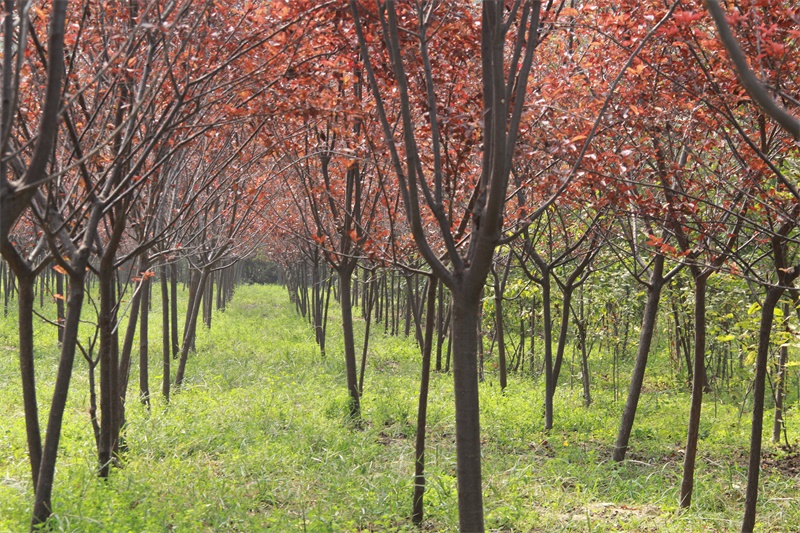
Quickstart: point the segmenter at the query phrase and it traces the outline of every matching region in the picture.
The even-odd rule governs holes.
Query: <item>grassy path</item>
[[[281,287],[241,287],[226,312],[215,314],[212,329],[201,333],[187,369],[187,385],[167,407],[157,397],[149,414],[130,396],[126,462],[105,483],[94,478],[94,449],[86,407],[88,395],[85,363],[77,363],[54,494],[55,528],[61,531],[155,532],[168,531],[409,531],[413,443],[419,361],[418,350],[409,340],[375,336],[366,373],[363,428],[353,428],[346,420],[345,379],[335,316],[331,326],[330,355],[320,358],[309,326],[293,312]],[[677,489],[680,478],[687,400],[685,394],[662,390],[646,395],[635,434],[632,460],[620,466],[610,463],[610,447],[621,407],[602,386],[595,389],[596,403],[589,411],[580,407],[579,390],[565,387],[558,393],[556,431],[544,434],[540,411],[543,385],[514,376],[505,394],[501,394],[492,375],[482,386],[487,527],[500,531],[737,531],[746,471],[741,457],[747,441],[747,423],[738,423],[738,406],[709,405],[704,413],[700,460],[693,510],[676,515]],[[26,531],[31,499],[15,353],[13,316],[0,320],[0,532]],[[453,531],[457,525],[450,376],[432,376],[426,530]],[[795,532],[800,528],[800,476],[766,469],[759,519],[760,531]],[[55,349],[48,329],[37,338],[40,385],[51,381]],[[160,356],[160,333],[152,331],[153,366]],[[45,385],[40,389],[40,404],[50,394]],[[153,391],[161,376],[152,367]],[[795,428],[789,440],[799,438]]]

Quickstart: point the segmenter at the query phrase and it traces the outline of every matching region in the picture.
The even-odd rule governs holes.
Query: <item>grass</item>
[[[54,530],[71,532],[258,531],[413,531],[409,518],[420,353],[411,340],[377,335],[372,339],[363,398],[364,423],[358,427],[349,422],[340,335],[333,316],[327,358],[319,356],[310,326],[294,313],[281,287],[241,287],[226,312],[215,313],[212,330],[202,329],[187,368],[187,383],[168,406],[156,395],[149,413],[129,394],[125,462],[106,482],[95,478],[95,451],[87,412],[88,390],[85,362],[76,362],[54,490]],[[689,395],[658,385],[665,380],[654,372],[646,382],[628,461],[615,465],[609,457],[622,406],[601,378],[597,380],[592,408],[582,408],[579,386],[562,386],[557,393],[555,430],[543,432],[543,382],[514,375],[503,394],[491,372],[481,387],[486,527],[493,531],[589,532],[616,531],[738,531],[744,495],[749,413],[739,419],[739,406],[706,400],[693,507],[679,514],[677,506]],[[15,346],[14,312],[0,324],[0,531],[26,531],[32,502]],[[427,461],[426,531],[454,531],[458,528],[451,376],[434,373],[432,380]],[[800,476],[764,468],[757,530],[796,533],[800,524]],[[53,329],[37,325],[37,372],[44,421],[57,354]],[[158,391],[161,332],[154,326],[151,341],[151,388]],[[790,441],[797,442],[796,407],[788,413]],[[768,447],[778,465],[781,451]],[[132,391],[139,376],[132,375]]]

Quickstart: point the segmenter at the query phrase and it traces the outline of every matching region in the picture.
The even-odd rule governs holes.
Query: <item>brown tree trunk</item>
[[[481,469],[479,407],[477,355],[478,341],[478,326],[480,302],[480,291],[470,298],[461,291],[453,291],[452,318],[452,348],[456,425],[456,443],[459,522],[461,531],[483,531],[483,512],[481,482]]]
[[[170,362],[171,358],[170,339],[169,287],[167,277],[167,266],[162,264],[160,268],[160,280],[162,304],[162,350],[163,370],[162,393],[167,403],[169,402],[171,381],[170,383]]]
[[[64,280],[64,275],[58,272],[55,274],[56,280],[56,289],[57,295],[56,299],[57,321],[58,325],[57,332],[59,345],[63,342],[63,331],[65,316],[64,302],[68,296],[64,293],[65,289]]]
[[[425,455],[426,421],[430,376],[432,344],[435,326],[437,281],[436,277],[431,275],[427,295],[427,308],[425,328],[425,337],[422,355],[422,368],[418,409],[417,430],[415,448],[415,474],[414,479],[415,483],[412,501],[412,522],[417,525],[421,524],[424,516],[425,468]]]
[[[339,277],[340,299],[345,355],[345,361],[348,391],[350,395],[350,416],[354,419],[360,418],[360,392],[358,386],[358,377],[356,364],[355,345],[353,326],[351,288],[353,267],[345,267],[338,271]]]
[[[695,466],[704,387],[705,383],[706,302],[706,293],[708,274],[693,275],[695,285],[694,322],[695,338],[693,375],[691,404],[684,461],[683,476],[679,503],[681,507],[686,508],[690,506],[692,497]]]
[[[170,265],[170,291],[171,295],[170,300],[171,336],[172,358],[177,359],[179,355],[178,320],[178,307],[177,298],[178,272],[177,263],[173,261]]]
[[[435,371],[441,372],[442,368],[442,350],[445,333],[444,302],[444,295],[443,290],[444,284],[440,283],[438,287],[437,326],[436,331],[437,336],[436,349]]]
[[[69,297],[67,304],[67,313],[64,329],[64,335],[46,431],[32,515],[31,530],[46,522],[51,513],[51,500],[57,454],[62,426],[63,416],[66,404],[77,342],[78,330],[84,295],[84,286],[85,270],[80,268],[70,276]],[[77,261],[78,265],[83,265],[86,261]]]
[[[142,279],[142,292],[140,308],[139,355],[139,364],[140,370],[139,374],[140,400],[149,410],[150,406],[149,373],[149,327],[150,293],[151,283],[149,273],[150,264],[149,260],[144,253],[142,259],[141,273]]]
[[[544,351],[545,375],[545,430],[550,430],[553,426],[553,404],[555,389],[553,366],[552,341],[551,292],[550,274],[548,269],[542,269],[542,277],[541,281],[542,295],[543,329]]]
[[[786,386],[786,373],[788,358],[788,345],[784,342],[780,348],[779,362],[775,390],[775,403],[772,442],[778,444],[780,441],[783,424],[784,401]],[[790,306],[784,302],[783,309],[783,315],[785,323],[785,330],[787,333],[791,331],[789,327]]]
[[[553,369],[553,377],[554,387],[557,386],[566,346],[569,326],[569,314],[572,297],[575,289],[574,285],[567,285],[563,288],[562,313],[555,359]]]
[[[18,297],[18,324],[19,356],[27,441],[34,491],[37,484],[42,453],[41,433],[40,429],[36,393],[34,365],[34,340],[33,317],[35,273],[28,266],[12,245],[8,244],[2,250],[8,261],[7,269],[16,271],[19,282]]]
[[[365,320],[365,324],[364,343],[362,349],[362,354],[359,372],[359,390],[363,396],[364,386],[364,381],[365,369],[368,351],[370,333],[372,320],[372,311],[376,304],[377,298],[377,292],[374,279],[364,283],[362,291],[362,314]]]
[[[139,311],[142,294],[141,280],[132,294],[128,322],[121,352],[119,366],[119,388],[121,400],[121,404],[124,405],[128,387],[130,373],[133,342],[139,319]],[[125,417],[121,413],[120,420]]]
[[[770,340],[775,308],[784,292],[784,288],[774,286],[768,288],[762,307],[761,312],[753,392],[753,408],[746,494],[744,515],[741,529],[741,533],[752,533],[755,523],[760,469],[766,374],[768,360]]]
[[[116,340],[113,331],[116,326],[115,314],[116,300],[116,289],[111,262],[113,254],[108,257],[104,257],[98,274],[98,282],[100,297],[100,305],[98,314],[99,342],[100,398],[100,437],[98,451],[98,475],[102,478],[108,478],[112,454],[117,438],[114,429],[121,426],[116,420],[120,410],[115,408],[115,402],[121,393],[118,388],[119,382],[119,361],[114,358],[115,352],[112,348],[112,343]]]
[[[647,299],[644,310],[638,348],[627,399],[621,420],[618,434],[612,454],[613,460],[617,462],[624,460],[628,445],[635,417],[644,377],[651,344],[654,333],[661,292],[664,282],[663,275],[664,259],[663,255],[657,255],[654,260],[653,269],[647,291]]]
[[[507,372],[504,331],[503,310],[503,287],[497,272],[493,270],[495,314],[495,319],[496,339],[498,346],[499,382],[501,390],[505,389],[507,385]]]
[[[195,291],[195,297],[190,299],[191,304],[187,311],[186,323],[184,328],[185,332],[180,354],[180,358],[175,380],[176,387],[180,387],[183,383],[189,350],[193,347],[198,317],[202,300],[202,296],[205,284],[210,272],[210,266],[206,266],[201,270]]]

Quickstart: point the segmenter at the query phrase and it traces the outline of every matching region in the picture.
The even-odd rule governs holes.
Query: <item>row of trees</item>
[[[529,0],[471,2],[250,2],[136,1],[67,8],[62,0],[37,8],[7,0],[3,34],[0,249],[19,287],[20,356],[35,498],[32,527],[47,520],[61,423],[76,350],[99,372],[99,415],[95,420],[100,476],[107,476],[119,446],[138,315],[140,394],[145,403],[149,394],[146,338],[149,285],[158,270],[164,302],[177,302],[167,289],[178,259],[190,264],[190,297],[182,340],[177,338],[176,308],[163,315],[172,346],[163,348],[166,378],[170,352],[180,355],[174,384],[182,384],[203,298],[214,275],[258,250],[281,262],[299,308],[310,316],[323,354],[333,271],[343,320],[345,364],[352,416],[358,419],[368,346],[361,346],[360,365],[353,329],[353,304],[359,300],[367,323],[399,324],[398,280],[406,285],[405,322],[423,347],[414,520],[422,520],[425,398],[434,342],[440,362],[446,326],[455,387],[457,466],[460,526],[463,531],[483,531],[478,388],[482,313],[493,316],[501,385],[508,379],[507,343],[535,342],[533,326],[506,333],[506,317],[541,319],[546,428],[553,428],[554,399],[570,335],[579,338],[588,404],[589,327],[597,303],[580,296],[607,271],[624,269],[645,297],[633,374],[614,450],[615,461],[625,459],[663,292],[681,274],[692,291],[692,341],[679,331],[693,386],[680,505],[689,506],[706,372],[707,290],[722,273],[744,281],[762,304],[755,370],[753,430],[744,531],[753,530],[765,389],[774,311],[787,291],[797,307],[798,257],[797,119],[785,110],[797,106],[798,8],[787,1],[737,1],[725,19],[716,3],[680,2],[541,2]],[[66,285],[54,293],[64,304],[59,370],[43,445],[40,438],[33,368],[33,306],[36,277],[52,266]],[[611,304],[603,320],[616,339],[629,336],[630,310]],[[96,306],[96,339],[87,348],[77,337],[88,297]],[[535,284],[537,314],[509,314]],[[96,292],[86,290],[87,276],[97,280]],[[126,311],[129,318],[123,339],[118,333]],[[399,268],[397,280],[379,274]],[[492,305],[483,301],[489,285]]]
[[[586,318],[571,301],[574,293],[598,271],[620,264],[646,294],[634,368],[613,454],[616,461],[623,461],[630,440],[664,288],[682,274],[692,291],[691,340],[681,333],[693,385],[680,505],[691,504],[703,394],[707,387],[707,292],[713,275],[740,276],[759,295],[761,321],[755,369],[753,431],[743,532],[752,530],[755,513],[767,365],[775,307],[788,289],[787,305],[797,306],[793,284],[798,275],[796,240],[798,213],[796,134],[783,106],[797,105],[795,29],[798,9],[788,4],[739,3],[731,20],[740,36],[716,41],[714,31],[730,32],[726,17],[709,17],[703,4],[550,4],[483,2],[482,7],[380,2],[373,6],[350,2],[350,19],[338,13],[323,21],[336,27],[330,50],[344,50],[330,59],[335,69],[327,85],[319,86],[317,64],[286,83],[295,89],[314,85],[313,110],[300,118],[309,130],[303,142],[279,153],[287,171],[278,256],[311,271],[311,316],[324,348],[326,290],[320,265],[326,262],[337,275],[345,332],[345,357],[353,417],[359,415],[359,373],[352,333],[352,270],[359,259],[367,273],[389,265],[403,269],[405,277],[425,272],[431,292],[440,282],[448,288],[455,396],[460,525],[465,532],[483,529],[478,406],[479,319],[488,278],[493,289],[501,387],[506,383],[503,307],[508,280],[524,279],[540,287],[545,381],[545,428],[553,427],[553,400],[573,319],[586,347]],[[423,298],[411,287],[407,294],[425,364],[432,344],[422,333]],[[737,54],[748,54],[763,81],[748,85],[749,67],[727,64]],[[361,308],[382,308],[367,299]],[[375,191],[368,200],[361,191]]]
[[[51,513],[51,495],[61,428],[76,352],[84,354],[90,369],[92,423],[97,444],[99,475],[105,478],[120,448],[135,331],[139,328],[140,399],[149,403],[147,320],[151,279],[160,272],[164,318],[164,396],[170,397],[170,356],[179,356],[174,384],[182,384],[204,294],[209,318],[213,278],[230,287],[229,266],[253,253],[270,227],[262,208],[269,202],[263,157],[270,145],[265,127],[272,115],[251,105],[291,64],[291,42],[271,42],[300,20],[271,17],[265,7],[188,1],[85,3],[69,8],[63,0],[40,6],[6,1],[3,28],[3,77],[0,248],[18,288],[20,358],[28,440],[35,497],[31,528],[45,522]],[[50,267],[58,273],[56,287],[50,287],[59,304],[60,359],[44,439],[39,424],[33,353],[34,286],[37,277]],[[189,306],[182,337],[177,330],[176,262],[186,263],[191,273]],[[81,322],[94,322],[95,332],[88,342],[78,335]],[[219,304],[231,292],[218,290]],[[91,292],[86,289],[88,279],[97,281]],[[94,397],[96,370],[100,399]]]

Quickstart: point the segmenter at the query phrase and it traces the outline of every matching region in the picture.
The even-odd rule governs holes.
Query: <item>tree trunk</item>
[[[548,269],[542,269],[542,279],[541,283],[542,291],[543,327],[544,351],[545,373],[545,430],[550,430],[553,426],[553,403],[555,388],[553,369],[552,338],[551,297],[550,275]]]
[[[498,275],[493,269],[495,311],[495,320],[496,338],[498,346],[499,382],[501,390],[505,389],[507,385],[507,376],[506,359],[503,316],[503,289]]]
[[[775,391],[775,406],[773,427],[772,442],[776,444],[780,442],[781,433],[783,426],[784,398],[786,387],[785,383],[786,381],[788,354],[788,345],[784,342],[780,348],[779,360]],[[786,302],[783,306],[783,315],[785,323],[785,330],[788,334],[791,331],[789,327],[790,306]]]
[[[122,406],[124,406],[128,385],[130,373],[133,342],[139,319],[139,310],[142,293],[141,286],[142,281],[140,281],[132,296],[127,328],[123,343],[119,366],[119,388]]]
[[[204,296],[203,299],[203,322],[207,328],[211,329],[212,321],[212,316],[214,297],[214,287],[215,275],[211,274],[207,278]]]
[[[360,392],[358,386],[358,377],[356,363],[354,333],[353,328],[352,305],[351,287],[352,281],[352,267],[345,267],[338,271],[339,275],[340,301],[345,354],[345,360],[347,381],[347,385],[350,396],[350,416],[354,419],[360,418]]]
[[[637,409],[651,344],[654,333],[660,298],[664,282],[663,276],[664,256],[658,255],[654,258],[653,270],[647,290],[647,299],[643,316],[638,348],[627,399],[623,413],[618,434],[612,454],[613,460],[617,462],[624,460]]]
[[[569,315],[572,296],[575,289],[574,285],[566,285],[563,289],[562,312],[556,355],[553,368],[553,377],[554,387],[557,386],[566,345],[569,325]]]
[[[203,299],[203,290],[200,284],[204,269],[196,270],[189,267],[189,293],[187,309],[187,317],[184,326],[181,351],[186,347],[190,350],[195,350],[196,323],[193,327],[188,319],[196,305],[197,309],[196,315],[199,315],[199,307]],[[188,331],[191,329],[191,333]]]
[[[365,324],[364,343],[362,349],[362,354],[359,372],[359,382],[358,389],[363,396],[364,386],[364,378],[369,342],[369,338],[372,320],[372,311],[375,306],[377,299],[377,289],[374,281],[369,281],[364,283],[362,290],[362,314],[365,320]]]
[[[170,300],[171,314],[171,334],[172,356],[173,359],[177,359],[179,355],[178,320],[178,306],[177,299],[178,271],[176,262],[172,262],[170,265],[170,288],[171,296]]]
[[[452,314],[453,375],[455,399],[457,472],[459,518],[460,530],[466,532],[480,532],[484,531],[481,483],[481,463],[477,357],[478,339],[477,335],[480,304],[480,290],[472,297],[468,297],[461,291],[453,291]]]
[[[170,333],[169,290],[167,276],[167,266],[162,264],[160,268],[160,278],[162,305],[162,351],[163,369],[162,392],[166,402],[169,403],[170,391],[170,362],[171,358],[170,341]]]
[[[19,314],[18,318],[19,334],[19,355],[28,450],[34,489],[37,484],[42,454],[41,432],[39,422],[35,383],[34,360],[33,312],[34,298],[33,286],[35,279],[33,272],[19,272],[17,276],[19,282],[18,305]]]
[[[65,316],[64,302],[68,296],[64,293],[65,289],[64,282],[64,275],[58,272],[55,274],[56,280],[56,289],[57,295],[56,300],[57,320],[58,326],[57,331],[59,346],[63,341],[63,332]]]
[[[745,509],[741,529],[741,533],[750,533],[754,530],[758,492],[759,476],[760,472],[765,386],[770,340],[775,308],[785,288],[779,287],[768,287],[761,312],[753,392],[753,408],[751,434],[745,505]]]
[[[416,526],[422,523],[424,515],[425,467],[425,454],[426,422],[431,362],[432,342],[435,328],[437,277],[431,275],[427,295],[427,307],[424,343],[422,355],[422,368],[418,409],[417,430],[415,448],[415,474],[414,479],[415,483],[412,501],[412,521]]]
[[[66,404],[72,372],[84,295],[85,261],[77,261],[79,267],[74,275],[70,276],[69,296],[64,331],[64,335],[45,437],[32,515],[31,530],[46,522],[51,513],[51,499],[57,455],[62,426],[63,416]]]
[[[116,300],[116,291],[113,266],[112,262],[114,254],[108,251],[104,256],[98,274],[98,284],[100,296],[100,305],[98,315],[99,341],[100,395],[100,437],[98,451],[98,475],[102,478],[106,478],[109,474],[112,452],[116,445],[117,435],[115,429],[121,426],[116,420],[121,410],[115,406],[120,395],[119,384],[119,362],[115,356],[116,351],[111,348],[116,339],[113,332],[116,326],[115,314]]]
[[[197,323],[204,286],[210,272],[210,266],[207,266],[202,269],[195,291],[195,297],[190,299],[192,305],[188,309],[185,327],[185,332],[180,354],[180,358],[175,380],[175,384],[178,388],[182,385],[184,377],[186,364],[190,348],[193,347]]]
[[[702,405],[703,392],[705,381],[705,352],[706,330],[706,293],[708,274],[694,275],[695,291],[695,302],[694,306],[695,322],[694,326],[695,334],[694,361],[691,404],[684,461],[683,476],[679,503],[682,508],[688,508],[691,504],[698,439]]]
[[[150,289],[151,285],[149,273],[150,263],[148,258],[143,253],[142,258],[141,272],[142,280],[142,292],[140,308],[139,355],[139,362],[140,370],[139,374],[140,400],[149,410],[150,406],[149,373],[149,322],[150,300]]]
[[[435,370],[440,373],[442,369],[442,350],[445,332],[444,305],[443,289],[444,283],[439,283],[438,288],[437,324],[436,334],[437,334]]]

